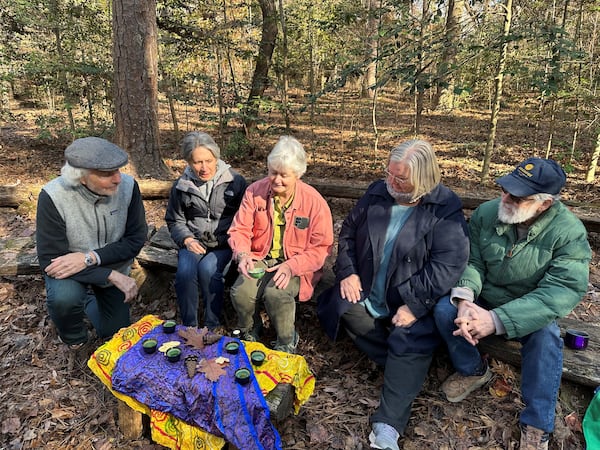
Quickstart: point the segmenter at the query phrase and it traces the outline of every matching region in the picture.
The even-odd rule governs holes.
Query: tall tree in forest
[[[506,5],[497,5],[504,9],[504,18],[502,46],[495,78],[495,86],[488,137],[484,153],[484,157],[481,175],[481,183],[486,183],[489,179],[489,169],[495,141],[498,118],[500,110],[500,104],[502,97],[504,72],[507,58],[509,41],[508,43],[512,18],[512,0],[506,0]]]
[[[280,88],[281,92],[282,110],[286,126],[286,132],[289,132],[290,128],[290,118],[288,102],[289,77],[288,70],[288,37],[284,5],[283,0],[279,0],[280,24],[282,32],[282,37],[281,54],[282,58],[281,73],[281,86]]]
[[[114,70],[115,142],[128,152],[132,160],[131,169],[137,176],[162,178],[169,171],[161,158],[159,147],[157,39],[156,0],[113,0],[113,58]]]
[[[379,32],[380,2],[376,0],[364,0],[364,4],[367,14],[367,19],[365,23],[366,28],[365,33],[365,58],[367,62],[362,80],[361,91],[361,97],[375,98],[375,85],[377,81],[377,68]]]
[[[591,159],[586,175],[586,182],[590,183],[594,181],[599,159],[600,159],[600,131],[599,131],[596,138],[596,142],[594,150],[593,150]]]
[[[461,27],[461,17],[464,7],[464,0],[448,0],[445,34],[441,57],[437,65],[436,84],[436,90],[432,99],[432,109],[436,110],[439,106],[446,110],[451,110],[454,105],[454,71],[453,66],[455,63],[459,44]]]
[[[268,73],[271,65],[273,53],[278,33],[278,17],[274,0],[259,0],[263,21],[261,39],[258,52],[256,58],[255,68],[251,84],[249,95],[243,112],[244,118],[244,124],[247,134],[251,133],[256,126],[258,120],[259,108],[261,99],[268,84]]]

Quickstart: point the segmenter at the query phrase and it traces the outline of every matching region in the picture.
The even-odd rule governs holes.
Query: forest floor
[[[134,441],[125,439],[116,426],[117,401],[86,367],[69,370],[64,351],[46,312],[43,277],[35,275],[0,277],[0,449],[12,450],[25,449],[158,449],[147,436]],[[331,449],[357,450],[368,449],[369,415],[377,406],[383,375],[344,337],[333,345],[319,328],[314,303],[299,304],[297,321],[301,338],[298,352],[306,358],[317,379],[316,390],[297,416],[291,416],[278,426],[286,450]],[[478,390],[461,403],[449,404],[440,392],[440,384],[453,371],[446,354],[441,350],[435,357],[423,390],[414,403],[412,416],[400,447],[406,449],[514,449],[518,444],[518,415],[522,405],[519,387],[519,368],[491,360],[494,378],[488,387]],[[368,103],[352,99],[342,104],[333,100],[322,105],[312,121],[300,114],[294,117],[292,133],[304,143],[311,159],[306,179],[339,184],[365,185],[381,176],[387,153],[394,143],[410,138],[411,119],[407,104],[382,103],[379,147],[374,150],[369,125]],[[445,183],[460,193],[492,198],[500,192],[493,184],[479,185],[479,173],[487,132],[487,113],[474,109],[450,115],[426,114],[421,136],[433,143],[439,157]],[[11,118],[0,127],[0,184],[42,183],[57,175],[63,162],[63,151],[68,142],[60,139],[40,140],[34,125],[36,112],[15,106]],[[492,180],[528,156],[543,156],[543,128],[536,125],[531,111],[519,110],[502,115],[491,173]],[[564,380],[557,409],[557,426],[550,443],[550,449],[584,449],[581,422],[593,390]],[[221,142],[233,166],[250,179],[265,174],[265,156],[284,129],[273,126],[240,147],[238,135],[228,133]],[[598,183],[584,183],[586,158],[569,162],[569,180],[563,196],[568,200],[598,205]],[[594,249],[589,292],[571,316],[583,321],[596,322],[600,318],[598,236],[589,236]],[[30,236],[36,231],[32,208],[0,208],[0,236]],[[131,308],[134,321],[149,313],[165,318],[177,316],[173,287],[162,298],[143,298]],[[171,128],[164,115],[161,129],[164,159],[176,174],[183,168]],[[166,200],[145,201],[148,223],[162,225]],[[328,199],[338,225],[353,204],[350,200]],[[556,142],[569,142],[568,127],[557,127]],[[180,128],[208,130],[207,125],[191,121]],[[231,328],[236,321],[229,307],[224,320]],[[506,381],[510,389],[502,395],[493,387]],[[582,147],[592,147],[592,136],[583,136]],[[564,151],[551,155],[566,164]],[[248,148],[254,151],[252,158],[242,155]],[[281,119],[273,116],[266,120],[278,124]]]

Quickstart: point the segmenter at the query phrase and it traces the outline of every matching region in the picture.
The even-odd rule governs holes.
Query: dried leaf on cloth
[[[187,327],[187,328],[179,330],[178,331],[179,336],[185,341],[186,345],[190,346],[198,350],[203,350],[205,346],[213,344],[219,341],[222,337],[221,335],[212,333],[205,327],[201,329],[199,329],[192,327]]]
[[[199,363],[198,362],[197,371],[205,374],[205,375],[209,380],[214,382],[218,380],[220,376],[226,374],[225,368],[230,362],[224,362],[221,364],[214,359],[207,359],[202,358]]]

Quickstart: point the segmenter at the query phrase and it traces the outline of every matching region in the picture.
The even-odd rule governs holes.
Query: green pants
[[[256,305],[264,302],[265,309],[275,329],[277,336],[276,346],[293,344],[295,333],[296,298],[299,292],[300,280],[297,276],[291,278],[286,289],[280,289],[275,286],[272,280],[275,272],[266,272],[263,278],[257,280],[239,275],[231,290],[231,296],[233,305],[238,317],[238,327],[243,332],[252,330],[256,328],[255,319],[258,313]],[[256,261],[255,267],[271,267],[279,263],[278,260],[271,260]]]

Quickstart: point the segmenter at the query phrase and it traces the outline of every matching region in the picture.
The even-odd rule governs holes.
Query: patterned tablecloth
[[[290,383],[295,387],[295,398],[294,409],[296,414],[312,394],[316,381],[303,357],[267,349],[260,343],[241,341],[245,352],[233,357],[226,374],[221,376],[217,383],[208,383],[203,372],[194,376],[194,384],[187,376],[184,361],[174,364],[172,368],[178,368],[179,375],[165,373],[161,354],[150,355],[145,364],[141,364],[141,338],[146,335],[165,340],[180,340],[186,353],[184,342],[177,334],[161,336],[162,319],[149,314],[132,325],[117,332],[112,339],[97,349],[88,361],[89,368],[114,395],[133,409],[149,416],[152,438],[156,443],[172,449],[208,450],[224,448],[226,436],[236,443],[255,432],[247,427],[255,421],[262,434],[248,441],[244,447],[270,450],[280,448],[279,437],[273,427],[263,421],[268,419],[268,410],[262,398],[253,406],[249,394],[254,386],[256,393],[265,396],[281,382]],[[245,408],[249,424],[239,425],[232,435],[225,417],[218,414],[220,408],[224,410],[225,396],[237,402],[235,393],[238,387],[232,380],[232,372],[242,365],[254,368],[254,377],[249,390],[239,390],[243,407],[238,407],[239,412]],[[146,377],[147,382],[155,372],[157,378],[168,378],[176,392],[163,398],[178,398],[171,395],[181,395],[181,399],[171,404],[161,403],[160,386],[148,390],[148,383],[141,382],[145,387],[137,387],[135,380]],[[197,407],[200,402],[214,401],[210,408],[216,411],[213,415],[197,414],[194,410],[186,423],[183,419],[182,408],[186,401]],[[261,350],[266,353],[266,362],[259,367],[254,367],[247,361],[252,350]],[[206,349],[208,358],[219,355],[228,356],[223,350],[223,343],[233,338],[226,338]],[[195,399],[188,399],[190,392],[201,389],[210,390],[206,395],[199,393]],[[210,434],[197,424],[203,423],[216,434]],[[113,386],[113,374],[116,378]],[[204,389],[204,385],[213,387]]]

